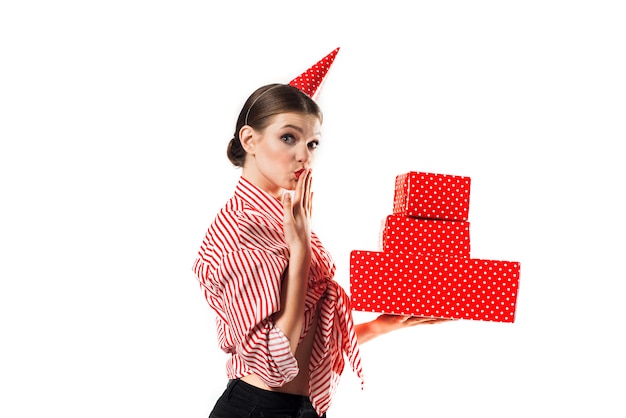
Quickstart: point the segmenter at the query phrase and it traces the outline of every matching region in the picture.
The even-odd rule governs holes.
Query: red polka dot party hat
[[[338,47],[303,73],[291,81],[289,84],[299,89],[315,100],[319,93],[321,84],[323,83],[324,79],[330,68],[340,48]]]

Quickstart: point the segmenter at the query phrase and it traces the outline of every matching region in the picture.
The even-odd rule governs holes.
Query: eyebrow
[[[288,124],[287,124],[282,127],[282,129],[289,128],[291,128],[296,130],[302,134],[304,133],[302,128],[296,125]],[[319,131],[315,132],[314,131],[314,135],[319,137],[320,135],[321,137],[321,132]]]

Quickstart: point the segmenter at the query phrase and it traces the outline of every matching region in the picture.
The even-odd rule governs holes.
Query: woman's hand
[[[379,327],[387,332],[417,325],[429,324],[433,324],[450,321],[450,319],[426,317],[405,315],[400,315],[382,314],[376,318]]]
[[[356,325],[356,330],[358,341],[361,344],[379,336],[392,331],[414,326],[428,324],[433,324],[451,321],[451,319],[437,318],[416,316],[402,315],[382,314],[372,321],[365,323]]]
[[[284,211],[284,231],[286,243],[291,250],[297,250],[301,249],[310,252],[311,229],[310,225],[311,221],[312,203],[313,192],[311,190],[312,177],[311,175],[312,169],[306,169],[298,179],[293,198],[289,193],[285,193],[282,200]]]
[[[311,179],[311,169],[303,171],[298,180],[293,199],[287,192],[283,197],[284,217],[284,230],[285,240],[289,248],[289,261],[281,285],[281,309],[273,315],[276,326],[282,330],[289,340],[292,353],[296,352],[304,321],[304,310],[311,256],[311,229],[310,225],[312,204]]]

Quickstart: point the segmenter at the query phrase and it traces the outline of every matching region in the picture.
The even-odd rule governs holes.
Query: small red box
[[[447,257],[470,257],[470,223],[462,221],[428,220],[395,215],[390,215],[386,217],[382,233],[382,246],[384,252],[396,252],[417,255],[429,255]]]
[[[417,218],[459,221],[467,221],[469,209],[470,185],[471,181],[470,177],[451,175],[416,172],[409,172],[396,176],[393,210],[393,214],[397,215]]]
[[[520,262],[488,260],[455,257],[450,258],[429,256],[419,257],[408,254],[375,252],[355,250],[351,252],[350,265],[350,279],[351,309],[358,311],[455,319],[463,319],[502,322],[514,322],[519,282]]]

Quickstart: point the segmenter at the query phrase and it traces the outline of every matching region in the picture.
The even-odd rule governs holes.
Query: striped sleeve
[[[295,378],[299,371],[297,361],[291,352],[288,337],[273,323],[273,314],[280,309],[280,287],[282,277],[288,262],[288,256],[282,235],[275,226],[261,218],[241,212],[223,214],[209,231],[210,238],[206,240],[210,245],[204,246],[194,269],[201,283],[205,284],[205,296],[218,315],[218,335],[222,348],[236,356],[237,363],[242,362],[247,370],[259,376],[264,383],[271,387],[279,387]]]

